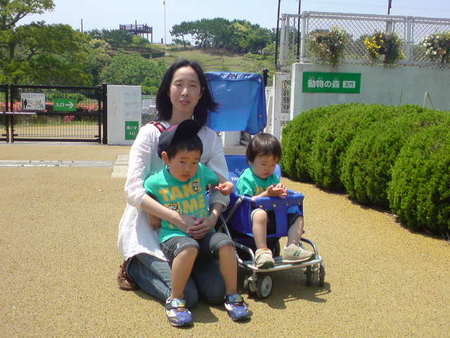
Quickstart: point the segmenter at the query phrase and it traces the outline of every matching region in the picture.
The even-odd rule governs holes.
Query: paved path
[[[193,311],[196,321],[194,328],[180,330],[169,327],[160,304],[140,292],[123,292],[116,287],[115,275],[120,261],[116,246],[117,225],[124,207],[123,178],[111,178],[113,167],[60,167],[0,167],[0,240],[1,274],[0,331],[4,337],[50,336],[199,337],[267,337],[271,336],[338,337],[450,337],[450,244],[443,240],[409,232],[396,223],[392,215],[365,208],[352,203],[343,195],[325,193],[311,185],[286,181],[290,188],[301,191],[306,195],[305,202],[307,237],[316,242],[326,263],[327,275],[325,287],[305,287],[303,274],[293,271],[274,273],[274,290],[271,297],[263,301],[247,300],[254,314],[251,322],[244,324],[232,324],[222,307],[200,306]],[[127,153],[128,147],[90,146],[46,146],[18,145],[0,145],[0,160],[91,161],[117,161],[118,155]]]

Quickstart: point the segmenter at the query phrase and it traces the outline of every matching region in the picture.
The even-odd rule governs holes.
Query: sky
[[[55,6],[54,10],[41,15],[30,15],[21,20],[18,24],[25,24],[35,21],[44,21],[49,24],[67,24],[80,31],[82,21],[84,31],[95,29],[118,29],[120,24],[147,24],[153,27],[153,42],[159,42],[165,37],[167,42],[171,42],[170,33],[171,27],[184,21],[193,21],[205,18],[245,19],[266,28],[276,28],[278,0],[134,0],[54,0]],[[312,11],[387,15],[387,8],[388,0],[301,0],[301,11]],[[437,18],[450,18],[450,0],[392,0],[391,15],[430,17]],[[280,14],[297,14],[299,4],[298,0],[281,0],[281,9]]]

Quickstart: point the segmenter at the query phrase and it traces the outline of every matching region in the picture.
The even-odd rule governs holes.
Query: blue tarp
[[[251,134],[255,134],[261,131],[265,128],[267,122],[267,118],[265,94],[263,79],[261,74],[253,73],[225,72],[208,72],[206,74],[211,91],[215,100],[219,105],[217,111],[211,112],[208,119],[208,126],[214,130],[219,131],[245,131]]]

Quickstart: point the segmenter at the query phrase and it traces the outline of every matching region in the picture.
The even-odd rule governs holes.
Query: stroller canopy
[[[216,131],[245,131],[251,134],[255,134],[261,131],[265,128],[267,121],[265,90],[262,75],[255,73],[225,72],[208,72],[206,75],[214,100],[218,103],[218,107],[217,111],[211,112],[208,118],[208,126]]]

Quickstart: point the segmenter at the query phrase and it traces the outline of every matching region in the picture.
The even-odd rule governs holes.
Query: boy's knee
[[[194,258],[197,257],[198,251],[199,251],[199,247],[198,242],[191,238],[186,237],[181,241],[177,244],[177,247],[174,254],[175,257],[180,256],[186,257],[191,256]]]
[[[199,247],[191,246],[187,246],[179,250],[176,256],[191,257],[194,259],[197,257],[199,249],[197,248]]]
[[[262,209],[258,208],[252,211],[251,216],[252,221],[267,221],[268,216],[266,211]]]
[[[227,235],[223,233],[215,233],[210,243],[210,249],[213,253],[224,249],[227,250],[234,250],[234,243],[231,238]]]

